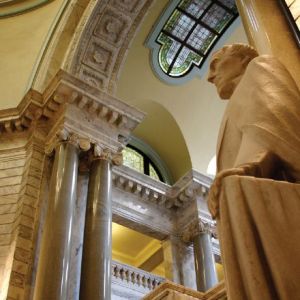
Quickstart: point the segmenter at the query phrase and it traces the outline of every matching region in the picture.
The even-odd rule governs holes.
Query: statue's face
[[[229,55],[231,54],[226,52],[220,56],[213,59],[210,65],[210,69],[208,77],[208,81],[214,83],[217,89],[219,95],[221,99],[229,99],[233,93],[235,89],[241,78],[241,77],[245,70],[245,65],[243,59],[238,56]]]

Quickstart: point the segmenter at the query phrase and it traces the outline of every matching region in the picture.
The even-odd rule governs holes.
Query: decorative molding
[[[86,151],[89,147],[89,143],[99,145],[103,149],[108,149],[114,152],[118,152],[124,147],[127,142],[131,132],[143,118],[144,114],[136,109],[72,76],[61,70],[55,77],[43,94],[37,92],[32,90],[28,92],[20,104],[17,108],[0,111],[0,134],[18,132],[27,130],[34,126],[43,127],[47,136],[48,134],[46,147],[50,153],[58,140],[64,138],[70,141],[74,138],[81,148]],[[119,154],[111,159],[118,165],[121,161]]]
[[[182,231],[181,236],[183,241],[187,243],[188,243],[192,242],[195,237],[200,234],[205,233],[212,235],[210,236],[215,236],[216,232],[216,224],[215,226],[214,222],[204,222],[200,219],[197,219],[192,222]]]
[[[210,185],[212,181],[211,178],[205,176],[193,170],[190,171],[185,175],[171,187],[171,186],[155,180],[146,175],[137,172],[125,166],[122,166],[118,168],[114,168],[113,173],[113,182],[116,187],[129,193],[132,193],[140,197],[145,201],[148,201],[156,204],[160,206],[164,206],[169,209],[176,208],[183,208],[196,198],[197,196],[206,197]]]
[[[113,169],[112,177],[114,186],[119,189],[126,192],[134,195],[144,201],[147,202],[153,203],[160,206],[165,206],[171,208],[173,203],[169,200],[167,198],[168,191],[172,188],[171,187],[161,182],[155,180],[148,176],[138,172],[125,166],[120,166]]]
[[[73,74],[97,88],[102,89],[111,93],[114,93],[117,79],[121,70],[121,66],[126,56],[129,45],[137,31],[137,29],[146,13],[153,0],[111,0],[105,1],[98,1],[84,29],[78,42],[76,51],[72,53],[71,63],[68,63],[68,69]]]
[[[118,166],[122,165],[123,161],[123,156],[121,151],[117,152],[113,152],[109,149],[105,148],[101,148],[101,145],[96,145],[95,143],[94,148],[92,160],[99,159],[108,160],[114,165]]]

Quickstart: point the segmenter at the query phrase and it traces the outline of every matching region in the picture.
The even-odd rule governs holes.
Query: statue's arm
[[[209,209],[214,219],[218,217],[219,205],[219,196],[221,189],[222,182],[225,177],[234,175],[247,176],[252,176],[264,178],[272,178],[275,172],[278,165],[279,159],[273,152],[267,149],[261,144],[254,140],[248,135],[244,134],[242,140],[238,154],[233,168],[223,170],[217,174],[211,187],[210,188],[209,198],[208,203]]]
[[[234,164],[234,169],[238,169],[240,174],[242,168],[244,175],[266,178],[272,178],[276,170],[276,166],[278,166],[279,159],[271,149],[263,145],[256,139],[254,141],[253,137],[247,134],[243,134],[242,140],[239,151]]]

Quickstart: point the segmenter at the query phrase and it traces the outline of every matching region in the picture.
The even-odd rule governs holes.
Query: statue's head
[[[215,84],[217,88],[218,93],[221,99],[229,99],[233,93],[241,78],[244,73],[249,62],[254,58],[258,56],[258,54],[256,50],[250,46],[245,44],[234,44],[232,45],[225,46],[214,54],[211,61],[210,65],[210,69],[208,77],[208,81]]]

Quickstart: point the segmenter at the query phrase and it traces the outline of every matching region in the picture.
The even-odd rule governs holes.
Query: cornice
[[[32,127],[37,126],[42,123],[49,135],[48,140],[53,140],[55,135],[64,128],[69,132],[75,133],[83,138],[88,138],[91,143],[98,144],[104,143],[104,147],[110,148],[112,142],[112,150],[116,151],[126,144],[129,136],[131,132],[144,117],[144,113],[134,108],[114,97],[105,93],[100,90],[61,70],[57,74],[49,85],[42,94],[31,89],[25,96],[19,105],[15,108],[0,111],[0,134],[12,134],[15,132],[25,131]]]
[[[190,171],[180,179],[172,186],[166,184],[153,179],[146,175],[137,172],[125,166],[121,166],[113,168],[113,182],[116,187],[124,191],[135,195],[141,198],[145,201],[148,201],[168,209],[174,209],[179,208],[181,209],[192,201],[194,201],[197,196],[205,197],[208,192],[212,179],[201,174],[194,170]]]

